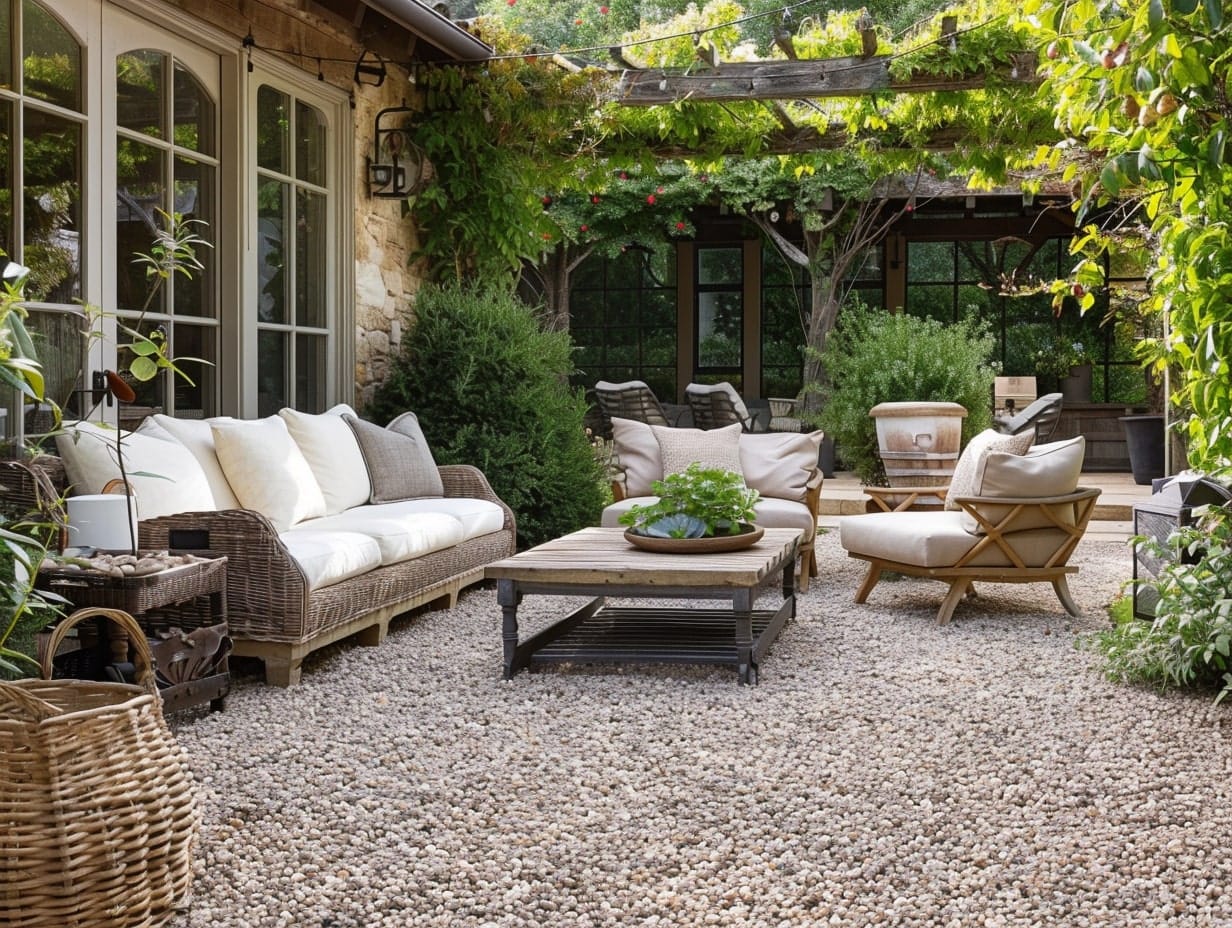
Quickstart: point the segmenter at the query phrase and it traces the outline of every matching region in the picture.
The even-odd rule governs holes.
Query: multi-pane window
[[[742,388],[744,305],[743,249],[740,245],[716,247],[699,245],[696,250],[696,302],[694,336],[694,369],[702,382],[729,381],[738,391]]]
[[[166,370],[153,380],[135,384],[139,403],[190,418],[213,414],[218,317],[213,254],[218,177],[216,105],[197,77],[170,53],[153,49],[126,51],[116,57],[116,204],[115,245],[116,313],[120,324],[148,336],[157,330],[165,338],[168,357],[201,359],[179,362],[183,377]],[[203,242],[192,247],[200,268],[162,278],[137,256],[154,254],[160,233],[169,230],[173,217]],[[120,350],[120,369],[126,369],[128,359]],[[122,330],[119,337],[121,345],[131,340]]]
[[[30,301],[29,326],[44,369],[47,396],[66,408],[71,405],[84,359],[83,318],[77,302],[83,297],[84,257],[88,243],[83,240],[84,150],[87,125],[84,109],[83,50],[67,28],[48,9],[32,0],[0,0],[0,32],[6,39],[0,48],[0,247],[7,257],[0,259],[0,266],[10,259],[30,268],[25,292]],[[39,431],[51,422],[42,407],[26,403],[18,414],[16,399],[5,392],[1,409],[0,435],[16,435],[20,425],[28,434]]]
[[[307,412],[323,412],[329,392],[330,289],[331,285],[330,176],[327,161],[327,123],[323,111],[279,87],[263,82],[256,93],[257,320],[258,415],[267,416],[288,405]]]
[[[1015,237],[990,241],[910,241],[907,250],[906,312],[947,322],[963,319],[983,319],[997,339],[997,358],[1007,376],[1036,376],[1039,394],[1058,389],[1061,373],[1057,359],[1072,354],[1088,355],[1094,370],[1092,400],[1096,402],[1141,403],[1140,371],[1132,371],[1132,339],[1115,326],[1103,324],[1107,314],[1107,301],[1082,316],[1070,300],[1058,315],[1053,311],[1051,294],[1040,291],[1040,283],[1067,276],[1074,263],[1066,239],[1054,238],[1032,242]]]
[[[614,258],[592,257],[574,272],[570,293],[571,333],[577,349],[577,369],[574,384],[589,388],[599,380],[621,382],[633,379],[644,380],[664,402],[676,396],[677,333],[675,255],[671,248],[657,251],[631,246]]]

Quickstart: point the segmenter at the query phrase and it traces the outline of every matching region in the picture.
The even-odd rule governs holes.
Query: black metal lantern
[[[1160,482],[1156,491],[1148,500],[1133,505],[1133,534],[1156,542],[1163,554],[1157,553],[1153,546],[1140,542],[1135,543],[1133,572],[1134,582],[1134,614],[1137,619],[1154,620],[1158,596],[1153,588],[1142,582],[1156,578],[1169,561],[1180,558],[1182,563],[1196,563],[1200,556],[1169,548],[1166,541],[1172,533],[1194,523],[1193,510],[1204,505],[1227,506],[1232,500],[1232,490],[1208,478],[1195,474],[1182,474]]]
[[[418,192],[423,175],[425,158],[423,151],[412,141],[409,127],[402,120],[394,125],[395,114],[408,114],[414,112],[413,108],[404,105],[380,110],[377,114],[374,125],[374,157],[367,167],[371,193],[374,197],[391,198],[404,198]]]

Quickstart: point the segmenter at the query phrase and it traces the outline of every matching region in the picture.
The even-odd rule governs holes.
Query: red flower
[[[646,202],[651,205],[654,205],[656,201],[655,194],[651,194],[646,197]]]
[[[516,4],[516,0],[506,0],[508,6],[512,7]]]
[[[546,207],[551,205],[552,199],[550,195],[546,195],[542,197],[541,203]]]
[[[628,176],[626,172],[622,170],[619,174],[619,179],[622,180],[627,180]]]
[[[607,15],[609,12],[609,7],[605,5],[599,7],[599,12],[603,15]]]
[[[664,188],[662,186],[658,186],[656,191],[658,194],[662,194],[664,192]]]
[[[593,195],[591,198],[592,203],[597,204],[600,202],[600,197],[597,195]]]
[[[583,24],[583,19],[579,18],[575,20],[575,25],[579,26]]]
[[[543,240],[547,241],[551,239],[551,234],[547,232],[543,232],[542,235]]]
[[[585,223],[579,226],[581,232],[586,232],[588,231],[588,227]]]
[[[682,221],[678,221],[675,226],[677,231],[682,231],[686,229],[686,224]]]

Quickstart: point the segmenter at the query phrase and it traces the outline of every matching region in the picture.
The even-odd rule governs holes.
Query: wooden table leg
[[[502,610],[503,673],[504,679],[511,679],[520,668],[517,661],[518,641],[518,631],[517,610],[522,598],[515,581],[505,579],[497,580],[497,600]]]

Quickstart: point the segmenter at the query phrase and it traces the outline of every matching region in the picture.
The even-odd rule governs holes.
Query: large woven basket
[[[70,629],[82,620],[102,615],[125,628],[136,653],[137,685],[59,680],[27,680],[0,684],[0,924],[6,928],[151,928],[165,924],[187,897],[191,874],[191,852],[198,819],[187,762],[164,721],[145,635],[130,614],[112,609],[81,609],[69,616],[55,629],[43,671],[48,676],[51,656]]]

